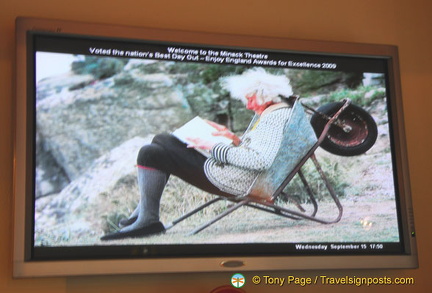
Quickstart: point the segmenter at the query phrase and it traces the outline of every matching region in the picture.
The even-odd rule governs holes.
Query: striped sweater
[[[240,145],[236,146],[232,145],[218,144],[213,147],[211,151],[211,157],[205,162],[204,169],[206,175],[213,184],[223,191],[238,196],[244,196],[248,193],[253,183],[259,174],[271,166],[281,145],[285,125],[290,116],[291,109],[284,104],[276,104],[265,110],[259,118],[257,125],[243,135]]]

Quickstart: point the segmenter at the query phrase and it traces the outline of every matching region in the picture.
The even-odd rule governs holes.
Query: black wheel
[[[374,144],[376,141],[378,132],[376,123],[370,114],[360,107],[352,104],[350,104],[340,115],[335,124],[332,125],[329,130],[326,137],[320,146],[327,151],[334,154],[342,156],[353,156],[362,154],[369,150]],[[330,117],[337,112],[343,104],[342,102],[337,102],[324,105],[317,109],[317,113],[314,114],[311,119],[311,123],[317,136],[320,136],[328,120],[318,113],[322,113]]]

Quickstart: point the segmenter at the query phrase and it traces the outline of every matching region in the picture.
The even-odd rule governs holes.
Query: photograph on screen
[[[387,71],[381,60],[313,55],[200,46],[165,45],[142,42],[111,41],[74,38],[59,40],[47,36],[36,39],[34,59],[34,119],[36,123],[34,142],[34,247],[52,247],[145,245],[284,244],[293,251],[318,249],[322,253],[340,249],[344,251],[361,250],[361,245],[375,243],[383,250],[400,251],[400,236],[392,148],[388,109]],[[140,203],[138,155],[143,146],[151,144],[155,136],[162,134],[170,135],[197,116],[224,126],[241,139],[256,115],[242,101],[232,95],[224,86],[224,80],[253,71],[286,78],[309,120],[316,112],[346,99],[369,116],[369,131],[376,131],[368,149],[347,155],[318,147],[316,157],[343,207],[342,218],[335,223],[323,224],[306,220],[289,219],[244,206],[193,236],[188,233],[203,223],[211,220],[234,203],[223,200],[195,214],[162,233],[150,236],[102,241],[103,236],[118,232]],[[159,211],[160,221],[166,225],[216,196],[182,180],[172,174],[166,180],[161,197]],[[316,169],[308,161],[302,169],[320,205],[316,216],[331,221],[338,216],[338,211]],[[283,191],[288,195],[277,198],[277,202],[296,210],[299,206],[307,212],[313,210],[313,204],[307,196],[300,177],[295,176]]]

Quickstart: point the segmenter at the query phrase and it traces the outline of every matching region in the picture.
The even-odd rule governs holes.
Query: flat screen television
[[[20,17],[16,23],[16,95],[14,164],[14,277],[41,276],[184,272],[388,268],[417,268],[416,238],[413,219],[405,138],[397,46],[343,43],[167,30]],[[248,69],[288,77],[293,92],[311,122],[332,113],[334,106],[348,98],[352,109],[339,119],[339,123],[352,122],[345,131],[349,143],[341,146],[350,149],[352,128],[361,125],[354,148],[368,140],[368,146],[354,153],[343,153],[334,139],[334,147],[319,146],[314,153],[336,196],[332,201],[317,170],[306,163],[301,169],[317,199],[305,197],[306,191],[298,175],[293,177],[276,200],[296,211],[288,217],[280,217],[280,210],[273,213],[247,204],[198,233],[189,233],[219,213],[236,205],[236,201],[220,200],[180,222],[174,220],[215,197],[171,175],[164,189],[160,205],[160,218],[167,228],[166,233],[145,237],[103,241],[102,236],[119,231],[121,222],[130,215],[139,202],[136,158],[141,147],[149,143],[156,134],[172,132],[194,117],[199,116],[227,126],[236,134],[244,132],[252,114],[220,84],[224,78],[244,74]],[[327,140],[331,140],[331,127]],[[319,209],[314,211],[314,201]],[[352,107],[360,111],[358,116]]]

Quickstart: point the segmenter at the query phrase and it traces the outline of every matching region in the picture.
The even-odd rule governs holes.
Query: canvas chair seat
[[[290,173],[299,163],[313,146],[317,143],[317,137],[307,117],[304,109],[299,100],[297,99],[292,108],[290,116],[284,128],[284,134],[280,148],[270,168],[262,172],[256,179],[250,189],[248,196],[258,199],[269,201],[274,196],[276,191],[282,184]]]

